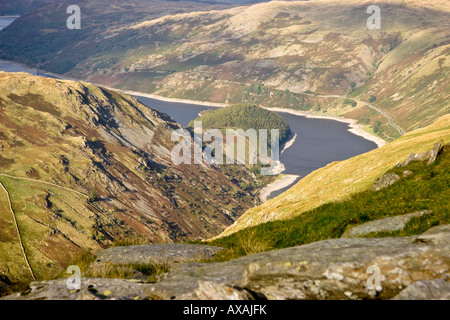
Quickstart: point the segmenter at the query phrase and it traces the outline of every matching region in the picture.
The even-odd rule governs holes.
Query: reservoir
[[[4,29],[6,27],[10,24],[17,18],[19,17],[15,16],[0,16],[0,30]]]
[[[294,143],[280,155],[280,160],[283,164],[285,168],[284,174],[290,174],[299,176],[299,178],[287,187],[271,193],[268,198],[272,198],[286,190],[294,184],[301,178],[315,170],[324,166],[331,162],[336,161],[344,160],[369,151],[378,147],[375,143],[348,131],[349,127],[347,123],[327,119],[309,118],[284,112],[278,112],[287,122],[291,129],[293,136],[297,135]],[[213,108],[203,105],[175,102],[162,101],[137,95],[135,97],[141,102],[151,108],[156,109],[169,115],[184,127],[192,120],[195,119],[202,110]],[[15,72],[23,71],[36,75],[37,71],[36,69],[24,67],[7,61],[0,60],[0,71]],[[0,29],[5,27],[15,19],[10,17],[0,17]]]
[[[283,112],[278,112],[286,121],[289,125],[293,136],[297,134],[295,142],[280,155],[280,160],[283,164],[285,168],[284,174],[299,175],[301,177],[289,186],[272,193],[268,198],[271,198],[282,193],[294,184],[301,178],[315,170],[324,166],[331,162],[336,161],[344,160],[377,148],[375,143],[348,131],[349,127],[347,123],[326,119],[308,118]],[[148,106],[159,110],[169,115],[182,125],[186,126],[189,122],[197,117],[200,111],[213,108],[208,106],[164,101],[139,96],[135,96],[139,101]]]

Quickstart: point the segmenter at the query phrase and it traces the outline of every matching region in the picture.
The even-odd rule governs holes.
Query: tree
[[[373,126],[373,131],[376,133],[381,132],[380,128],[381,126],[381,122],[378,120],[376,120]]]
[[[373,95],[372,94],[369,98],[369,102],[374,102],[376,99],[377,98]]]
[[[358,103],[354,100],[347,98],[345,99],[344,99],[343,103],[346,105],[352,105],[350,106],[355,107],[357,104]]]

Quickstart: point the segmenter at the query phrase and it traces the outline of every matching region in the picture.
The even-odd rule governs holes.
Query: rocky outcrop
[[[401,179],[397,174],[393,173],[387,173],[378,178],[370,188],[370,190],[374,191],[378,191],[391,185]]]
[[[438,142],[434,144],[433,149],[420,154],[411,153],[407,159],[401,163],[396,165],[396,167],[405,167],[410,163],[414,161],[427,161],[427,166],[435,162],[439,154],[444,147],[450,147],[450,143],[444,146]],[[370,188],[370,190],[374,191],[378,191],[387,187],[395,183],[401,179],[401,178],[398,174],[390,172],[383,175],[376,180]],[[404,170],[402,174],[403,178],[410,176],[413,173],[409,170]]]
[[[155,244],[151,245],[138,245],[118,247],[114,247],[101,251],[97,257],[95,264],[107,263],[118,264],[170,264],[184,262],[206,260],[213,258],[216,253],[224,249],[220,247],[215,246],[188,244]]]
[[[236,289],[230,286],[214,282],[208,281],[198,281],[197,287],[191,292],[182,295],[176,298],[182,300],[249,300],[249,294],[244,290]]]
[[[392,217],[389,217],[368,222],[351,228],[345,231],[341,238],[349,238],[363,236],[367,235],[371,233],[380,232],[390,232],[402,230],[411,219],[415,217],[420,217],[426,214],[432,213],[428,210],[421,211]]]
[[[33,282],[29,285],[29,289],[21,293],[17,293],[3,298],[5,300],[27,299],[38,300],[102,300],[106,299],[113,300],[128,300],[149,299],[147,292],[149,284],[137,282],[132,280],[99,278],[82,278],[80,290],[68,289],[67,284],[67,279],[61,279],[46,281],[39,281]]]
[[[415,161],[427,161],[427,165],[431,164],[436,160],[438,155],[442,148],[442,144],[438,142],[436,142],[432,150],[427,151],[423,153],[418,154],[412,153],[410,155],[405,161],[398,165],[398,166],[403,167],[407,166],[410,162]]]
[[[441,225],[433,228],[419,236],[388,238],[349,238],[331,239],[305,245],[255,254],[221,263],[185,263],[176,265],[156,283],[148,283],[116,279],[97,279],[83,278],[81,290],[71,291],[65,287],[65,280],[56,280],[45,282],[33,282],[27,292],[6,297],[6,299],[203,299],[374,299],[419,299],[424,298],[440,299],[449,297],[450,263],[450,225]],[[370,287],[377,282],[371,278],[378,275],[367,272],[370,266],[379,270],[380,287]]]
[[[450,282],[443,279],[438,279],[436,280],[432,280],[418,281],[409,286],[393,298],[393,300],[450,300]]]

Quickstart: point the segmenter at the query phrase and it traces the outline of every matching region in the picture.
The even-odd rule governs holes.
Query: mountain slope
[[[53,0],[3,0],[0,4],[0,16],[15,15],[22,15],[30,12],[47,3]]]
[[[376,179],[399,163],[403,162],[411,153],[421,153],[432,149],[435,142],[440,141],[447,144],[450,140],[450,115],[446,115],[427,127],[413,131],[380,148],[344,161],[334,162],[313,172],[302,179],[294,186],[279,196],[269,200],[261,205],[250,209],[232,225],[216,238],[224,237],[240,230],[266,222],[287,219],[299,216],[303,213],[324,204],[344,200],[357,193],[368,189]]]
[[[73,33],[65,28],[66,15],[60,10],[64,3],[48,5],[17,21],[0,34],[0,51],[2,57],[39,65],[45,69],[107,85],[171,97],[218,102],[238,103],[247,102],[270,106],[284,107],[357,119],[369,129],[388,141],[400,135],[397,129],[389,124],[389,119],[360,101],[353,107],[341,97],[347,94],[366,103],[372,95],[377,99],[372,104],[386,111],[404,132],[427,125],[449,111],[449,78],[449,11],[445,1],[351,0],[274,1],[237,7],[212,5],[201,7],[180,2],[178,11],[165,4],[150,7],[136,0],[132,5],[117,3],[104,12],[101,0],[96,0],[89,5],[84,28]],[[380,6],[382,18],[381,30],[367,30],[367,7],[374,4]],[[133,11],[142,11],[134,20],[129,19]]]
[[[412,161],[399,167],[393,168],[377,180],[376,186],[380,187],[384,183],[382,188],[372,188],[356,193],[344,200],[328,203],[289,219],[266,222],[217,239],[210,244],[216,245],[229,249],[220,253],[219,261],[256,252],[297,246],[333,238],[362,238],[401,237],[421,234],[432,226],[449,224],[450,220],[450,173],[448,169],[450,162],[450,143],[443,146],[436,143],[434,156],[429,158],[424,157],[419,161]]]
[[[181,127],[166,115],[142,105],[132,97],[96,87],[88,83],[48,79],[22,73],[12,74],[0,72],[0,181],[10,195],[13,211],[9,210],[6,193],[0,191],[0,271],[18,277],[30,275],[18,261],[23,261],[13,217],[17,220],[26,254],[38,277],[43,277],[50,268],[71,260],[76,252],[96,250],[119,240],[132,240],[138,236],[149,242],[169,242],[208,237],[220,232],[248,208],[258,202],[254,194],[240,188],[240,184],[253,185],[256,178],[242,165],[227,169],[233,176],[227,176],[220,168],[203,165],[172,165],[171,151],[175,144],[171,139],[171,132]]]

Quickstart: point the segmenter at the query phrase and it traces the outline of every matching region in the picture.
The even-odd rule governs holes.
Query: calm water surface
[[[324,166],[333,161],[344,160],[369,151],[377,147],[375,143],[353,134],[348,131],[349,127],[348,124],[333,120],[321,119],[313,119],[281,112],[278,113],[289,123],[293,135],[297,133],[297,138],[291,147],[286,150],[280,156],[280,160],[285,166],[284,174],[293,174],[302,177],[319,168]],[[148,106],[170,115],[175,120],[185,127],[191,120],[195,119],[202,110],[213,108],[207,106],[163,101],[139,96],[135,96],[139,101]],[[18,72],[22,71],[36,74],[37,70],[20,66],[4,61],[0,61],[0,71],[14,72]],[[16,18],[6,17],[0,17],[0,30],[12,22]],[[271,194],[269,199],[281,193],[290,187],[290,186]]]
[[[278,112],[288,123],[294,136],[297,133],[297,138],[291,147],[285,150],[280,156],[280,161],[284,164],[285,168],[284,174],[293,174],[302,177],[317,169],[322,167],[333,161],[344,160],[369,151],[378,147],[374,142],[367,140],[348,131],[350,125],[333,120],[321,119],[313,119],[281,112]],[[197,117],[200,111],[213,108],[206,106],[162,101],[145,97],[135,96],[139,101],[152,108],[157,109],[169,115],[182,125],[186,126],[189,122]],[[271,194],[269,198],[276,196],[290,187],[288,187]]]

